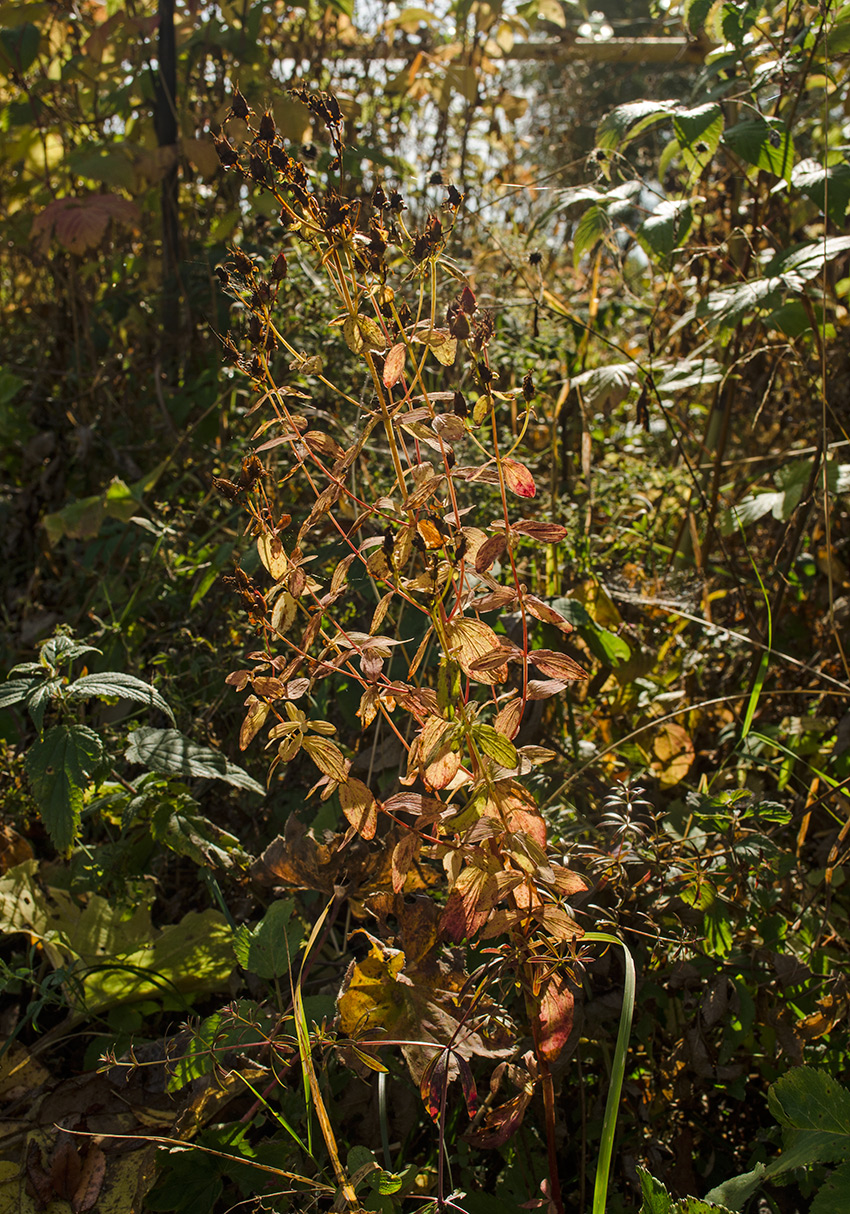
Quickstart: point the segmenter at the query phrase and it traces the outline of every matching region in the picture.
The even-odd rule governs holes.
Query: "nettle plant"
[[[216,479],[217,490],[246,507],[268,585],[237,567],[234,582],[260,638],[248,668],[232,672],[226,681],[246,696],[241,748],[263,735],[271,752],[270,781],[307,760],[317,771],[309,797],[337,798],[349,828],[319,842],[295,817],[256,868],[271,882],[348,894],[368,955],[350,964],[338,998],[338,1030],[360,1061],[381,1071],[380,1045],[399,1044],[442,1136],[450,1081],[459,1079],[473,1125],[467,1140],[480,1147],[501,1147],[518,1127],[534,1093],[542,1089],[547,1126],[550,1200],[560,1209],[551,1067],[571,1036],[577,971],[600,934],[585,932],[568,904],[588,883],[549,852],[545,820],[523,779],[554,752],[522,741],[523,720],[530,703],[559,694],[586,672],[562,647],[534,648],[533,633],[567,639],[572,625],[527,588],[520,574],[520,545],[558,543],[567,528],[529,515],[536,491],[532,472],[516,457],[533,412],[533,377],[499,391],[487,352],[496,325],[447,251],[463,197],[450,185],[441,211],[411,232],[400,193],[377,187],[370,199],[351,199],[287,153],[270,112],[256,116],[237,89],[217,147],[222,164],[274,199],[283,231],[278,252],[266,262],[235,247],[218,276],[246,317],[244,338],[226,335],[225,355],[250,377],[263,418],[237,480]],[[299,301],[288,280],[288,259],[322,277],[337,310],[314,349],[304,352],[289,331]],[[344,181],[343,118],[335,97],[296,88],[290,92],[326,127],[334,150],[328,171]],[[510,1059],[515,1090],[479,1109],[470,1059]],[[333,705],[333,681],[358,689],[357,728],[345,742],[338,721],[316,718],[316,704]],[[390,776],[377,757],[379,733],[396,744],[400,762]],[[438,1203],[447,1201],[441,1149]]]

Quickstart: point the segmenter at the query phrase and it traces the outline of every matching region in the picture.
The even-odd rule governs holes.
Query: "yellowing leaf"
[[[303,740],[302,747],[321,771],[332,779],[343,784],[347,779],[347,772],[343,755],[337,746],[326,738],[314,735],[306,735]]]
[[[374,838],[377,825],[377,805],[369,788],[360,780],[348,777],[339,787],[340,804],[347,819],[363,838],[368,840]]]
[[[673,722],[669,722],[660,727],[653,744],[651,767],[657,776],[662,787],[667,788],[674,786],[686,777],[694,758],[694,744],[683,727]]]
[[[493,684],[504,682],[507,676],[507,663],[493,670],[477,670],[472,668],[476,661],[500,649],[499,639],[492,628],[480,621],[461,617],[447,623],[445,628],[447,641],[451,656],[455,658],[467,676],[479,682]]]
[[[251,695],[247,701],[248,711],[241,727],[239,741],[240,750],[245,750],[262,727],[270,710],[270,704],[258,700]]]
[[[280,539],[276,536],[263,534],[257,539],[257,550],[262,563],[273,579],[277,581],[284,576],[289,567],[289,562]]]
[[[387,344],[386,338],[379,324],[371,317],[361,315],[357,317],[357,323],[366,349],[383,350]]]

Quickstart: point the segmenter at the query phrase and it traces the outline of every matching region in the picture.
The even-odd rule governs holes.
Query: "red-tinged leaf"
[[[384,808],[387,813],[394,814],[402,812],[409,813],[416,816],[422,824],[438,820],[445,808],[444,803],[437,799],[415,792],[405,791],[393,795],[384,804]]]
[[[303,738],[302,748],[311,758],[320,771],[342,785],[348,778],[344,757],[338,747],[324,736],[308,735]]]
[[[442,1050],[429,1061],[423,1072],[420,1083],[420,1091],[423,1102],[429,1115],[435,1123],[439,1123],[440,1116],[445,1100],[445,1091],[448,1080],[448,1070],[449,1050]]]
[[[475,557],[475,569],[477,573],[482,573],[490,569],[493,564],[502,556],[506,548],[506,538],[504,532],[500,532],[485,541],[478,550]]]
[[[512,1138],[522,1124],[522,1120],[531,1101],[532,1091],[523,1091],[517,1096],[494,1109],[489,1109],[479,1129],[470,1134],[464,1134],[464,1139],[472,1146],[487,1151],[496,1151]]]
[[[449,896],[440,922],[440,934],[444,940],[458,943],[472,938],[486,921],[498,895],[498,886],[494,875],[472,865],[467,865],[461,872]]]
[[[60,1130],[53,1151],[50,1167],[50,1179],[55,1195],[69,1202],[78,1186],[82,1172],[82,1163],[74,1139],[66,1132]]]
[[[535,1011],[533,1024],[535,1040],[539,1056],[545,1061],[550,1064],[556,1060],[566,1045],[572,1029],[574,1013],[574,998],[564,975],[555,972],[548,978],[539,998]]]
[[[377,824],[377,805],[369,788],[360,780],[350,777],[338,786],[340,803],[347,820],[364,839],[371,840],[375,836]]]
[[[394,892],[398,894],[403,892],[409,870],[420,845],[420,841],[417,835],[411,831],[404,835],[392,851],[392,884]]]
[[[567,684],[562,681],[551,679],[549,680],[529,680],[527,688],[527,697],[529,701],[534,701],[549,698],[558,694],[565,690]]]
[[[463,617],[459,617],[447,623],[445,627],[446,636],[451,656],[455,658],[467,676],[481,682],[491,684],[504,682],[507,677],[507,668],[506,661],[495,669],[479,672],[473,671],[473,663],[487,655],[499,650],[499,638],[489,626],[480,621]]]
[[[545,674],[553,679],[565,682],[588,678],[587,672],[573,659],[567,656],[548,649],[530,651],[529,657],[532,663]]]
[[[535,596],[527,593],[522,600],[531,614],[541,621],[553,624],[565,633],[573,632],[573,626],[564,616],[549,605]]]
[[[541,522],[533,520],[521,520],[512,524],[512,530],[529,538],[546,543],[557,543],[565,539],[568,534],[568,529],[560,524]]]
[[[467,1060],[459,1054],[454,1055],[458,1070],[467,1110],[470,1119],[474,1118],[478,1110],[479,1103],[477,1089],[471,1069]]]
[[[509,827],[514,834],[525,834],[544,853],[547,845],[547,832],[545,820],[536,809],[523,806],[517,799],[511,799],[511,803],[507,809],[507,816]]]
[[[74,254],[80,255],[98,246],[104,238],[110,222],[126,227],[139,228],[140,214],[135,204],[120,196],[107,194],[55,199],[33,220],[31,234],[37,241],[41,252],[47,254],[51,233],[65,249]]]
[[[518,496],[525,498],[533,498],[536,494],[536,486],[533,478],[526,466],[510,457],[502,459],[502,468],[506,486],[512,492]]]
[[[250,676],[250,672],[246,670],[240,670],[229,673],[224,682],[233,687],[238,691],[242,691],[247,686]]]
[[[469,665],[476,674],[501,669],[506,662],[519,660],[523,654],[523,650],[506,638],[501,637],[498,647],[478,658]]]
[[[27,1182],[41,1208],[45,1207],[53,1200],[54,1192],[49,1173],[44,1168],[41,1151],[35,1139],[30,1139],[27,1148],[25,1163]]]
[[[94,1208],[98,1200],[106,1172],[106,1157],[101,1148],[94,1144],[90,1144],[83,1162],[82,1170],[77,1187],[71,1200],[71,1208],[74,1214],[85,1214]]]
[[[461,755],[451,748],[455,732],[455,723],[445,721],[438,717],[434,716],[428,719],[420,738],[420,749],[424,771],[424,779],[434,789],[446,788],[458,773],[461,765]]]
[[[496,610],[502,611],[507,607],[511,606],[517,601],[518,597],[516,590],[511,587],[500,587],[489,593],[473,600],[470,605],[476,612],[488,612]]]
[[[523,714],[523,707],[521,699],[517,698],[510,701],[501,708],[494,720],[494,728],[501,734],[511,740],[515,738],[519,730]]]
[[[270,704],[258,700],[253,696],[249,696],[246,702],[248,710],[240,730],[239,743],[240,750],[245,750],[264,724],[270,710]]]
[[[406,353],[405,343],[396,343],[389,351],[385,360],[382,378],[385,387],[390,388],[396,384],[402,375]]]
[[[440,933],[443,939],[458,943],[472,938],[485,923],[495,905],[523,880],[521,873],[510,871],[490,873],[473,865],[467,865],[458,876],[447,901],[440,925]]]
[[[469,286],[465,285],[462,290],[460,298],[460,304],[462,311],[468,315],[473,315],[477,308],[476,298],[473,292]]]
[[[553,863],[552,868],[554,875],[554,886],[559,893],[568,897],[576,893],[584,892],[589,886],[585,878],[569,869]]]

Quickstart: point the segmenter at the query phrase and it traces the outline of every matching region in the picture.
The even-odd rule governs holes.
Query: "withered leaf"
[[[259,701],[253,696],[249,696],[246,702],[248,706],[248,711],[240,729],[239,744],[240,750],[245,750],[262,727],[270,711],[270,705],[265,702]]]
[[[86,1153],[78,1183],[71,1201],[72,1214],[85,1214],[94,1208],[99,1198],[106,1172],[106,1157],[102,1149],[94,1143],[90,1143]]]
[[[504,532],[500,532],[485,541],[478,550],[475,556],[475,569],[477,573],[482,573],[488,570],[503,554],[506,548],[506,538]]]
[[[492,670],[478,672],[473,668],[476,661],[500,649],[499,639],[492,629],[481,621],[459,617],[448,622],[445,627],[446,636],[451,656],[455,658],[463,671],[469,677],[488,684],[503,683],[507,676],[507,666],[506,662]]]
[[[340,459],[345,454],[344,450],[336,440],[323,432],[310,430],[305,433],[302,440],[314,454],[335,460]]]
[[[420,841],[417,835],[412,831],[407,831],[393,849],[392,860],[392,883],[393,891],[397,894],[403,892],[408,872],[419,849]]]
[[[501,734],[510,740],[516,737],[520,727],[523,713],[522,701],[518,698],[511,700],[500,709],[494,720],[494,728]]]
[[[341,784],[348,779],[344,757],[339,749],[335,744],[325,737],[309,734],[304,737],[302,745],[303,750],[310,756],[320,771]]]
[[[541,621],[553,624],[566,634],[573,631],[573,626],[564,616],[542,600],[533,595],[527,594],[523,598],[523,602],[532,615]]]
[[[289,566],[289,561],[278,536],[264,534],[257,538],[257,550],[262,563],[273,579],[277,581],[284,576]]]
[[[549,543],[557,543],[565,539],[568,534],[568,529],[563,525],[554,523],[540,522],[533,520],[521,520],[512,524],[512,530],[540,542]]]
[[[391,348],[386,357],[382,377],[385,387],[390,388],[396,384],[402,375],[405,361],[406,349],[404,343],[397,343]]]
[[[377,825],[377,804],[369,788],[359,779],[349,777],[338,786],[340,803],[346,818],[364,839],[370,840],[375,836]]]
[[[529,680],[527,687],[527,697],[530,701],[546,699],[561,693],[566,687],[566,683],[559,680],[552,679],[548,680]]]
[[[530,1088],[504,1103],[488,1111],[479,1129],[464,1136],[465,1140],[479,1149],[498,1149],[505,1145],[518,1129],[522,1122],[527,1108],[531,1101],[533,1092]]]
[[[529,657],[532,663],[540,670],[551,678],[564,682],[587,678],[587,672],[575,661],[566,655],[547,649],[530,651]]]
[[[271,618],[271,627],[280,633],[285,635],[290,629],[295,620],[297,613],[297,601],[288,590],[284,590],[275,601]]]

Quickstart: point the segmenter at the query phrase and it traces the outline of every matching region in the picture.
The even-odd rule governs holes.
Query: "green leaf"
[[[719,1202],[734,1212],[740,1211],[761,1183],[766,1170],[765,1163],[759,1163],[752,1171],[726,1181],[712,1189],[706,1196],[706,1201]]]
[[[46,828],[55,847],[63,852],[69,849],[77,834],[85,791],[104,764],[104,749],[100,738],[92,730],[80,725],[59,725],[49,730],[42,739],[35,742],[26,754],[25,767]]]
[[[673,117],[673,128],[685,165],[690,173],[699,174],[709,165],[718,147],[724,128],[723,110],[717,103],[708,103],[691,109],[683,108],[677,109]]]
[[[791,281],[796,278],[805,281],[810,279],[821,273],[825,264],[841,254],[850,251],[850,236],[836,236],[823,240],[808,242],[793,247],[774,258],[767,268],[767,273],[776,273],[788,276]]]
[[[696,36],[703,30],[707,18],[716,0],[685,0],[682,12],[682,18],[690,33]]]
[[[40,652],[42,662],[52,667],[57,667],[68,664],[87,653],[102,653],[99,649],[81,642],[76,641],[73,637],[61,633],[51,638],[42,645]]]
[[[127,699],[157,708],[173,722],[174,716],[166,701],[154,687],[131,675],[115,671],[101,674],[91,674],[82,677],[69,686],[66,697],[71,702],[94,698],[112,698]]]
[[[774,118],[767,119],[760,115],[747,119],[726,130],[723,140],[725,146],[747,163],[769,172],[790,182],[795,160],[793,139],[782,121]]]
[[[608,218],[604,209],[597,205],[593,205],[586,211],[582,215],[576,226],[573,237],[573,252],[574,262],[577,266],[585,252],[591,251],[608,230],[609,224]]]
[[[7,77],[12,72],[23,74],[32,66],[38,54],[41,37],[38,27],[30,23],[26,23],[12,28],[0,29],[0,69]]]
[[[643,1201],[640,1210],[640,1214],[672,1214],[672,1199],[663,1183],[656,1179],[644,1168],[638,1167],[637,1171],[640,1183]]]
[[[841,1161],[846,1160],[850,1151],[850,1093],[826,1072],[807,1067],[796,1067],[783,1076],[769,1089],[768,1102],[771,1112],[783,1128],[786,1151],[804,1163]],[[786,1157],[784,1153],[768,1170],[772,1176]],[[799,1162],[781,1168],[786,1171],[788,1166],[801,1166]]]
[[[850,1208],[850,1161],[846,1161],[827,1176],[811,1204],[809,1214],[845,1214]]]
[[[604,117],[597,130],[596,140],[599,147],[607,151],[625,147],[628,142],[650,126],[669,117],[677,108],[676,99],[658,101],[642,100],[617,106]]]
[[[168,1085],[168,1091],[177,1091],[193,1080],[212,1073],[222,1066],[223,1055],[229,1051],[250,1050],[255,1057],[256,1053],[251,1047],[260,1047],[269,1041],[275,1031],[275,1022],[271,1014],[251,1000],[240,1000],[230,1004],[227,1008],[204,1019],[193,1033],[186,1051],[171,1063],[172,1073]]]
[[[477,724],[472,731],[474,740],[486,754],[492,758],[503,767],[510,769],[515,768],[519,762],[516,749],[511,741],[492,727],[484,724]]]
[[[636,233],[639,243],[648,255],[654,255],[663,261],[668,260],[670,256],[685,240],[693,224],[692,199],[665,200],[658,204],[654,212],[641,224]]]
[[[130,762],[141,764],[156,772],[179,775],[185,778],[216,779],[264,796],[266,791],[263,785],[251,777],[240,767],[232,763],[221,753],[194,743],[177,730],[162,730],[149,727],[143,727],[130,732],[125,758]]]
[[[843,225],[847,208],[850,203],[850,164],[843,162],[825,167],[815,159],[807,159],[797,164],[792,173],[791,184],[812,200],[838,227]]]
[[[238,838],[225,831],[207,819],[191,797],[184,796],[171,800],[166,800],[157,806],[151,819],[151,832],[155,841],[162,843],[177,854],[185,855],[200,866],[221,868],[227,870],[246,867],[252,859],[242,848]]]
[[[39,733],[42,733],[44,716],[50,701],[63,685],[65,680],[61,677],[42,680],[32,688],[26,698],[27,709]]]
[[[10,679],[0,687],[0,710],[10,707],[25,700],[27,696],[34,687],[34,681],[30,679]]]
[[[302,924],[294,918],[295,904],[294,899],[281,899],[271,904],[261,922],[253,930],[247,925],[240,926],[234,935],[233,948],[237,959],[242,968],[264,979],[269,980],[288,974],[304,940],[304,930]]]
[[[627,396],[636,377],[636,368],[633,362],[601,366],[574,376],[571,382],[573,387],[581,387],[585,401],[600,408],[616,406]]]

